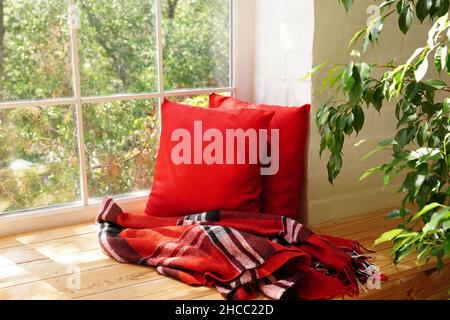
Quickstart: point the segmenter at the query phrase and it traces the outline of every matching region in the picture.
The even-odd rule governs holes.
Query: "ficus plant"
[[[321,105],[316,115],[316,122],[321,136],[320,155],[325,151],[328,157],[327,168],[329,180],[332,184],[342,169],[343,147],[346,138],[358,134],[364,125],[366,111],[372,108],[379,111],[386,109],[396,118],[397,130],[394,136],[379,143],[364,159],[381,150],[390,151],[390,161],[369,169],[361,175],[361,180],[373,174],[382,174],[385,187],[390,184],[394,175],[403,181],[399,191],[404,194],[402,206],[388,214],[389,218],[400,219],[397,227],[381,235],[374,244],[393,240],[392,256],[396,264],[413,251],[418,251],[417,262],[422,263],[436,257],[438,270],[442,268],[443,258],[450,253],[450,88],[450,56],[449,52],[450,42],[449,0],[388,0],[374,2],[380,14],[354,35],[349,44],[350,62],[343,65],[325,63],[316,67],[312,72],[327,72],[320,89],[335,93],[333,98]],[[422,47],[416,49],[406,61],[389,61],[383,64],[363,62],[366,51],[377,44],[383,33],[383,27],[388,19],[397,19],[398,27],[403,34],[407,33],[416,18],[421,23],[429,24],[428,38]],[[354,0],[339,0],[347,11],[351,9]]]

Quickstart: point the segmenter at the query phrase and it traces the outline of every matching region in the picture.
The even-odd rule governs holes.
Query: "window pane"
[[[175,102],[192,106],[204,107],[208,107],[209,105],[209,96],[207,95],[194,95],[192,96],[174,96],[168,97],[169,100]]]
[[[124,1],[112,0],[80,0],[78,3],[81,21],[78,33],[80,69],[82,95],[103,95],[119,93],[131,93],[152,92],[156,91],[157,85],[156,60],[155,19],[153,11],[153,0],[130,0]]]
[[[0,110],[0,213],[11,211],[72,202],[80,199],[79,186],[79,164],[76,137],[76,128],[74,114],[74,108],[70,106],[59,106],[55,107],[40,107]]]
[[[106,195],[114,195],[149,189],[153,175],[153,168],[157,150],[158,136],[156,104],[156,100],[135,100],[106,103],[96,105],[88,104],[83,106],[84,132],[87,149],[89,188],[90,197],[102,197]]]
[[[4,0],[3,5],[3,25],[5,29],[4,37],[0,36],[0,100],[34,99],[72,96],[71,71],[71,60],[69,40],[69,31],[67,17],[67,1],[63,0]]]
[[[163,1],[163,34],[164,48],[163,52],[165,89],[216,87],[230,87],[230,0],[179,0],[177,1]]]

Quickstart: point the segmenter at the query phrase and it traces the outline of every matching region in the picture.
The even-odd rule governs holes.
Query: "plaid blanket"
[[[354,296],[358,295],[360,286],[364,285],[371,276],[371,266],[362,252],[362,247],[356,242],[343,239],[315,234],[303,225],[289,218],[265,214],[227,211],[215,211],[175,218],[160,218],[144,215],[126,213],[109,197],[104,202],[97,218],[99,243],[105,253],[120,262],[151,266],[159,273],[179,280],[191,285],[201,285],[214,286],[226,299],[252,299],[259,290],[270,299],[326,299],[347,295]]]

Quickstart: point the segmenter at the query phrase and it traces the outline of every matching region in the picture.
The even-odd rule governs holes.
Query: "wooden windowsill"
[[[0,299],[223,299],[214,288],[189,286],[169,278],[157,274],[153,268],[118,263],[103,254],[97,244],[96,225],[90,223],[0,238]],[[389,275],[389,281],[382,283],[381,289],[369,291],[361,294],[360,299],[444,299],[448,298],[447,292],[450,287],[450,263],[446,260],[442,271],[438,273],[433,263],[417,267],[413,255],[396,268],[392,263],[389,244],[385,244],[375,248],[377,252],[372,254],[374,262],[380,266],[381,272]],[[385,220],[386,210],[312,227],[315,232],[344,237],[360,241],[363,245],[370,248],[375,238],[385,231],[395,226],[397,221]],[[80,289],[73,288],[74,281],[73,272],[81,269]]]

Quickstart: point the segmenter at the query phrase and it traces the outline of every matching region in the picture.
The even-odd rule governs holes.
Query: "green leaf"
[[[366,29],[364,28],[355,33],[350,41],[349,40],[348,48],[350,48],[366,31]]]
[[[350,12],[349,11],[353,3],[353,0],[341,0],[344,6],[346,12]]]
[[[423,82],[426,86],[431,87],[435,89],[440,90],[447,88],[447,86],[445,82],[441,80],[433,79],[429,80],[427,80]]]
[[[443,103],[442,108],[443,106],[443,114],[448,114],[450,111],[450,98],[446,98]]]
[[[442,222],[442,230],[443,228],[445,232],[446,231],[450,229],[450,220],[449,220]]]
[[[349,93],[349,101],[352,106],[358,105],[363,97],[363,84],[365,80],[368,76],[370,71],[370,67],[365,63],[359,64],[353,65],[352,76],[348,81],[348,82],[352,83]]]
[[[430,117],[433,116],[433,115],[436,110],[436,106],[432,103],[428,101],[423,101],[421,105],[422,107],[422,111]]]
[[[345,116],[345,120],[344,131],[347,135],[350,135],[353,131],[353,127],[354,117],[353,113],[349,113],[349,114]]]
[[[430,18],[432,18],[440,15],[438,15],[438,14],[440,10],[442,2],[442,0],[433,0],[433,4],[429,11]]]
[[[399,18],[399,27],[401,31],[405,34],[407,33],[411,25],[413,14],[413,12],[410,6],[409,5],[405,7],[404,7],[401,12]]]
[[[353,108],[352,112],[354,116],[353,127],[358,134],[360,130],[361,130],[364,124],[365,118],[363,109],[358,105],[357,105]]]
[[[320,64],[315,67],[308,73],[302,78],[303,80],[309,77],[317,72],[321,69],[326,65],[326,62],[324,62]]]
[[[415,99],[419,91],[420,87],[419,83],[413,82],[406,87],[405,92],[405,97],[411,102]]]
[[[402,185],[401,190],[408,193],[408,196],[415,192],[415,186],[416,174],[414,171],[408,173]]]
[[[393,229],[382,234],[379,238],[375,240],[374,245],[377,245],[385,242],[390,241],[399,235],[405,230],[402,229]]]
[[[382,105],[384,97],[383,89],[382,85],[375,90],[375,91],[372,98],[372,103],[376,110],[379,111],[381,110]]]
[[[371,70],[371,68],[369,64],[363,62],[361,63],[356,64],[356,67],[359,73],[360,79],[360,80],[363,84],[368,77],[369,77]]]
[[[354,147],[358,147],[367,141],[365,140],[367,139],[362,139],[360,140],[354,144]]]
[[[381,150],[385,149],[387,147],[392,145],[396,145],[397,143],[395,140],[391,139],[388,139],[381,141],[376,149],[372,150],[363,157],[362,156],[361,161],[364,161],[370,157],[374,154]]]
[[[321,138],[319,153],[320,158],[321,158],[324,150],[325,150],[326,146],[326,140],[325,138]]]
[[[342,78],[342,72],[344,72],[340,69],[344,69],[340,66],[337,66],[330,70],[329,72],[322,82],[320,89],[321,94],[326,87],[331,88],[333,88],[338,81]]]
[[[416,14],[421,23],[422,23],[427,16],[428,16],[430,8],[432,7],[433,1],[431,0],[419,0],[416,5]]]
[[[401,214],[401,210],[399,209],[395,209],[391,211],[390,211],[387,216],[387,218],[392,219],[398,218],[402,216]]]
[[[369,86],[367,84],[364,89],[363,95],[363,99],[365,102],[367,107],[369,107],[373,102],[373,95],[374,91],[370,89],[366,88]]]
[[[417,261],[419,262],[423,262],[427,260],[430,252],[431,251],[431,247],[427,246],[425,246],[419,253],[417,257]]]
[[[342,67],[340,66],[335,66],[337,67],[333,67],[328,73],[324,79],[322,83],[321,89],[322,89],[327,86],[328,86],[332,79],[334,79],[335,75]]]
[[[427,55],[421,62],[419,62],[414,72],[415,78],[417,82],[420,82],[425,76],[428,70],[428,59]]]
[[[420,123],[417,135],[417,140],[419,145],[422,146],[426,143],[430,135],[430,130],[429,126],[427,122],[425,122],[421,124]]]
[[[446,69],[447,73],[449,73],[450,75],[450,54],[448,54],[447,57],[446,65]],[[450,32],[450,29],[449,30]]]
[[[362,157],[360,161],[364,161],[366,160],[381,150],[382,150],[381,148],[377,148],[372,150]]]
[[[331,112],[328,105],[323,105],[319,110],[316,115],[316,121],[317,125],[319,128],[323,127],[328,120],[329,116]]]
[[[399,100],[396,105],[395,113],[397,120],[400,120],[400,115],[402,108],[402,104],[405,103],[405,100]]]
[[[382,171],[382,165],[376,167],[374,167],[367,170],[363,173],[359,179],[359,181],[361,181],[365,179],[371,175],[378,172]]]
[[[328,177],[328,181],[332,184],[335,179],[339,173],[342,167],[342,157],[338,154],[335,153],[331,154],[330,158],[327,164]]]
[[[382,141],[377,145],[381,148],[385,148],[392,145],[396,144],[396,141],[393,139],[387,139]]]
[[[444,15],[448,13],[450,6],[450,1],[448,0],[441,0],[440,7],[437,13],[438,17],[444,16]]]
[[[416,133],[416,128],[414,127],[410,127],[402,129],[396,134],[395,138],[400,148],[402,148],[411,142],[411,141],[414,137]]]
[[[342,81],[344,90],[348,92],[349,91],[350,91],[353,86],[354,82],[353,74],[354,68],[354,63],[352,62],[346,66],[342,75]]]
[[[428,146],[433,148],[438,147],[440,146],[441,142],[440,138],[435,135],[431,135],[429,138],[428,142]]]
[[[439,207],[442,207],[442,205],[438,203],[433,203],[426,205],[426,206],[412,217],[412,220],[416,220],[425,214]]]
[[[331,150],[334,148],[335,144],[335,139],[334,135],[332,131],[331,131],[327,134],[326,139],[326,143],[327,147]]]
[[[344,131],[345,125],[345,117],[343,115],[339,114],[335,121],[335,126],[337,130],[335,130],[341,132]]]
[[[408,156],[408,160],[419,160],[417,164],[417,166],[424,162],[426,162],[430,160],[438,160],[442,158],[441,150],[436,148],[428,148],[424,147],[422,148],[421,148],[411,152],[409,158]]]
[[[404,78],[406,74],[406,73],[411,66],[412,62],[420,55],[423,54],[423,53],[425,49],[424,47],[418,47],[414,52],[408,59],[403,70],[402,78]]]
[[[445,242],[444,247],[444,254],[445,256],[449,256],[450,252],[450,237],[448,237]]]
[[[415,187],[415,195],[416,197],[422,185],[425,180],[426,177],[423,175],[419,174],[416,176],[415,185],[414,183]]]
[[[397,13],[400,14],[401,14],[402,10],[403,12],[404,6],[404,1],[402,0],[403,1],[398,1],[396,7]]]
[[[402,218],[407,216],[411,214],[412,212],[413,211],[407,208],[401,208],[403,209],[398,209],[392,210],[392,211],[388,213],[387,218],[390,219],[394,219],[402,217]]]
[[[447,46],[441,46],[436,50],[435,54],[434,63],[438,72],[441,73],[441,71],[445,69],[446,67],[447,62],[448,50]]]
[[[445,207],[440,210],[434,213],[431,217],[430,221],[423,227],[422,231],[425,233],[436,230],[436,229],[441,221],[449,212],[449,208],[447,206],[445,209]]]
[[[384,187],[388,186],[390,183],[392,175],[393,169],[394,168],[391,168],[387,170],[386,169],[385,174],[383,178]]]
[[[350,54],[351,56],[360,57],[361,55],[360,51],[356,50],[358,49],[353,49]]]
[[[349,93],[349,103],[353,106],[355,106],[359,104],[361,100],[363,92],[363,89],[361,83],[355,83],[352,87]]]

